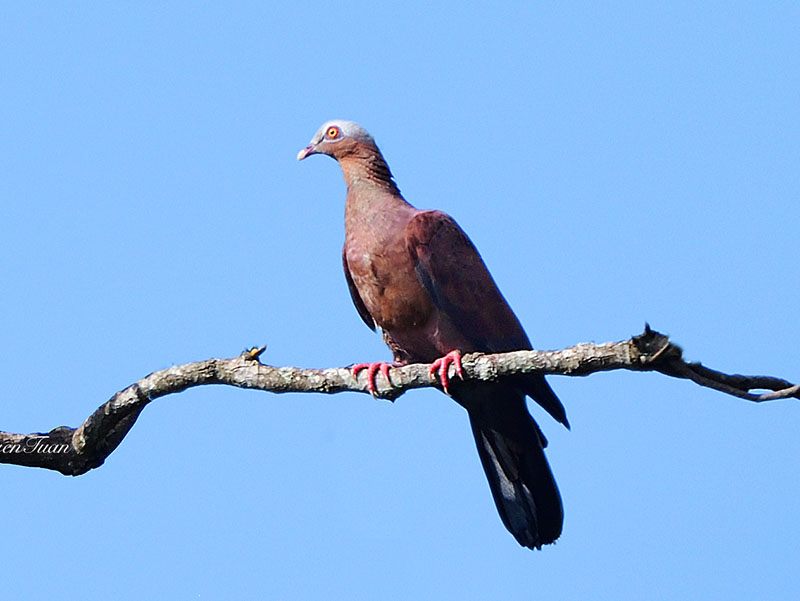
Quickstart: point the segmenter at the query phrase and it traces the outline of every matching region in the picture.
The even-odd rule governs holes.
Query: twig
[[[55,470],[67,475],[77,476],[101,465],[125,437],[146,405],[157,398],[201,385],[220,384],[279,393],[292,392],[317,392],[330,394],[347,391],[368,393],[365,373],[355,380],[348,368],[306,369],[263,365],[259,359],[265,348],[253,348],[232,359],[213,359],[176,366],[154,372],[116,394],[87,418],[78,428],[58,427],[46,433],[18,434],[0,432],[0,462]],[[647,327],[643,333],[626,341],[600,344],[583,343],[560,351],[518,351],[493,355],[469,354],[462,358],[465,379],[489,381],[516,374],[553,374],[580,376],[611,370],[656,371],[672,377],[689,379],[700,385],[754,402],[800,397],[800,387],[780,378],[765,376],[728,375],[682,359],[682,349],[669,341],[668,337]],[[428,365],[414,364],[390,369],[391,384],[378,377],[377,390],[379,396],[393,400],[409,389],[438,386],[428,375]],[[752,390],[771,390],[762,395]]]

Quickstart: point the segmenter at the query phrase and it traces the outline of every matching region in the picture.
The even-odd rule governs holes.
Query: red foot
[[[448,387],[449,379],[448,372],[451,364],[454,366],[456,375],[463,380],[463,372],[461,360],[461,353],[457,350],[453,350],[442,357],[434,361],[429,368],[429,377],[436,380],[437,370],[439,373],[439,379],[443,389],[446,394],[450,395]]]
[[[393,364],[384,362],[376,362],[372,363],[361,363],[353,365],[350,369],[354,379],[358,380],[358,374],[361,370],[366,369],[368,370],[367,378],[368,390],[372,396],[377,397],[377,394],[375,380],[376,372],[380,371],[380,372],[391,387],[392,383],[389,374],[389,368],[394,366]]]

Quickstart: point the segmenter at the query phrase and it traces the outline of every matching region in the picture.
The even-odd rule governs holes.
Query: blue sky
[[[0,38],[0,250],[3,396],[0,429],[22,433],[78,424],[113,393],[156,369],[267,344],[266,363],[324,368],[390,357],[380,340],[364,327],[350,302],[341,268],[344,187],[336,163],[321,156],[297,164],[295,156],[322,122],[335,117],[357,120],[375,136],[410,203],[451,212],[473,239],[536,346],[546,348],[627,338],[649,322],[683,346],[688,357],[719,369],[800,379],[798,203],[800,199],[800,9],[796,3],[512,3],[484,8],[455,3],[294,3],[284,9],[260,3],[82,3],[5,3]],[[79,478],[0,464],[0,521],[5,542],[0,577],[8,599],[76,591],[85,599],[754,599],[788,599],[799,589],[800,488],[797,402],[752,404],[657,375],[616,372],[581,378],[551,377],[574,425],[570,433],[537,411],[550,443],[548,455],[565,500],[565,531],[558,544],[535,553],[519,547],[498,519],[462,409],[434,390],[416,391],[391,404],[361,395],[272,395],[219,387],[199,389],[155,401],[105,466]]]

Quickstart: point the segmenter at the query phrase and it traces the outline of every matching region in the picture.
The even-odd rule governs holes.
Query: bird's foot
[[[372,363],[362,363],[356,364],[350,367],[351,373],[354,379],[358,380],[358,373],[366,368],[367,372],[367,389],[373,397],[378,397],[376,386],[375,378],[378,371],[383,375],[390,387],[392,384],[389,374],[389,369],[396,366],[396,364],[384,362],[374,362]]]
[[[448,388],[449,380],[449,369],[452,364],[455,369],[455,373],[460,379],[464,380],[461,358],[461,354],[459,350],[453,350],[442,357],[434,361],[429,368],[429,377],[435,380],[438,372],[439,380],[443,389],[446,394],[451,395]]]

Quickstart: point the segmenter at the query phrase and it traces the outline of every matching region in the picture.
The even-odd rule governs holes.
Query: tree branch
[[[347,391],[367,392],[366,374],[355,379],[348,368],[308,369],[268,366],[259,362],[264,347],[243,352],[239,357],[228,359],[213,359],[176,366],[154,372],[116,394],[96,410],[77,428],[60,426],[47,433],[19,434],[0,432],[0,462],[55,470],[67,475],[77,476],[102,465],[132,427],[144,407],[156,398],[202,385],[220,384],[279,393],[290,392],[317,392],[330,394]],[[655,371],[672,377],[688,379],[700,385],[754,402],[800,397],[800,386],[776,377],[731,375],[707,368],[698,363],[686,363],[682,357],[682,350],[663,335],[647,327],[643,333],[626,341],[600,344],[583,343],[560,351],[518,351],[493,355],[469,354],[462,358],[465,379],[489,381],[516,374],[554,374],[577,376],[612,370]],[[391,385],[379,377],[376,383],[378,396],[393,400],[409,389],[438,386],[428,375],[428,365],[414,364],[390,369]],[[761,394],[757,390],[772,391]]]

